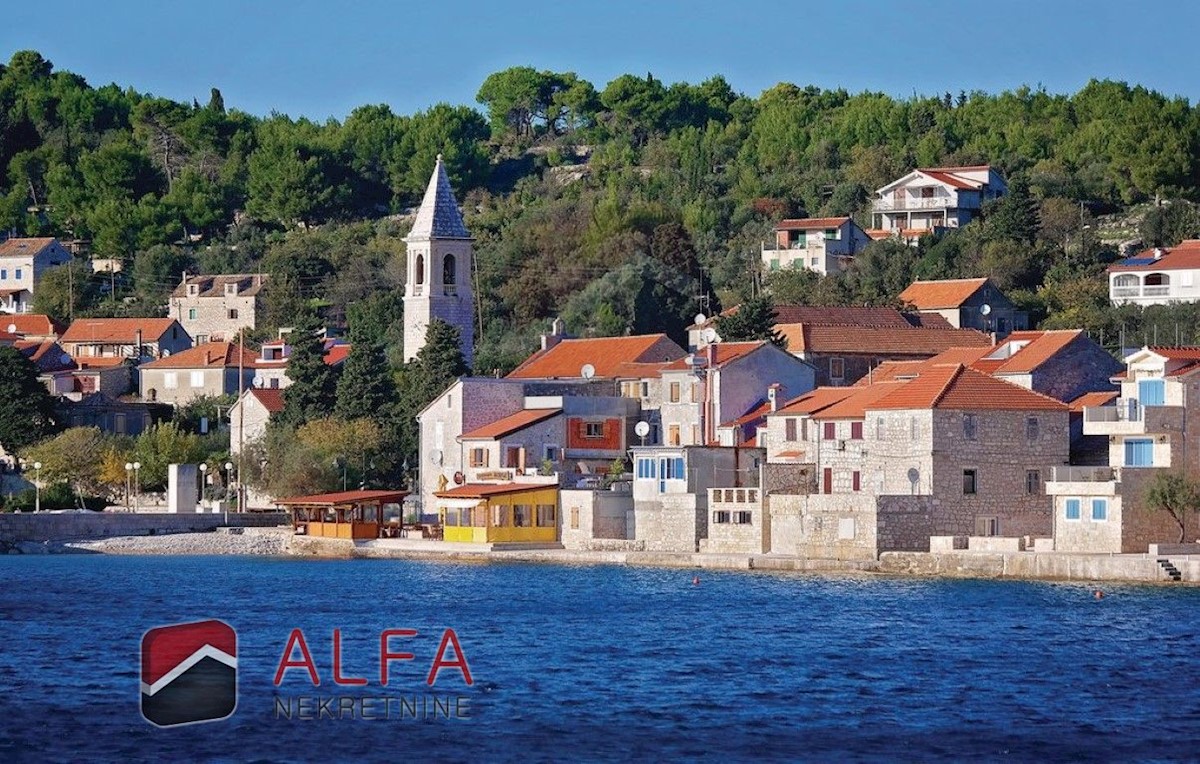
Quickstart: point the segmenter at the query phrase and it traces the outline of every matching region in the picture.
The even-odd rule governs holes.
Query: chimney
[[[556,317],[551,321],[551,333],[541,335],[541,347],[542,351],[548,350],[561,342],[565,335],[565,325],[561,318]]]
[[[767,390],[767,396],[770,406],[770,411],[774,412],[778,410],[778,392],[781,386],[779,383],[772,383]]]
[[[716,367],[716,352],[717,348],[715,343],[709,343],[704,349],[706,354],[707,366],[711,369]]]
[[[1155,247],[1153,251],[1153,256],[1155,260],[1159,259],[1164,255],[1164,250],[1160,247]]]
[[[182,272],[181,280],[181,284],[186,284],[189,276],[189,274],[186,270]]]
[[[143,350],[143,336],[142,331],[140,328],[135,331],[135,358],[140,361]]]

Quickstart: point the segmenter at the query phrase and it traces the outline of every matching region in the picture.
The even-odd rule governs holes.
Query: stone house
[[[784,219],[775,227],[775,240],[770,246],[763,244],[761,255],[764,270],[769,272],[795,267],[814,271],[823,275],[844,270],[852,260],[872,239],[849,217]]]
[[[1191,239],[1169,248],[1159,247],[1142,251],[1109,266],[1108,271],[1110,300],[1114,305],[1133,304],[1142,306],[1183,302],[1194,302],[1200,299],[1200,240]]]
[[[631,449],[634,465],[632,514],[626,518],[626,535],[648,551],[696,552],[700,550],[702,540],[709,538],[709,488],[758,489],[764,452],[756,448],[728,448],[704,446],[662,446],[635,446]],[[764,521],[760,510],[759,516],[721,517],[714,522],[727,522],[761,527]]]
[[[292,347],[284,340],[282,330],[280,339],[263,343],[256,359],[257,371],[253,381],[255,386],[270,389],[283,389],[290,385],[291,381],[286,371]],[[339,338],[325,337],[323,341],[325,364],[336,368],[341,366],[347,358],[352,348],[351,343]]]
[[[940,228],[957,228],[967,224],[979,216],[984,204],[1007,193],[1007,185],[996,169],[986,165],[916,169],[877,190],[873,206],[873,229],[882,232],[915,232],[928,233]]]
[[[0,242],[0,313],[28,313],[32,308],[33,298],[37,285],[46,271],[71,262],[72,256],[56,238],[11,238]]]
[[[263,291],[267,276],[260,274],[232,274],[201,276],[184,273],[180,285],[175,288],[169,300],[169,316],[177,320],[198,345],[211,341],[233,340],[242,329],[255,329],[257,318],[263,309]]]
[[[670,446],[713,445],[718,444],[718,428],[755,410],[766,402],[769,388],[774,388],[779,397],[795,396],[813,389],[815,376],[812,366],[768,342],[759,341],[709,344],[701,353],[693,354],[664,366],[659,373],[658,399],[651,398],[646,403],[647,407],[658,411],[663,444]]]
[[[39,381],[43,383],[51,395],[65,395],[75,391],[75,380],[72,373],[76,370],[75,362],[54,340],[16,340],[12,346],[33,363],[37,370]]]
[[[915,281],[900,294],[898,299],[920,313],[940,315],[955,328],[975,329],[1002,337],[1013,331],[1026,329],[1028,325],[1028,315],[1016,307],[987,277],[981,278],[925,281]]]
[[[1083,433],[1108,439],[1108,465],[1057,467],[1045,489],[1053,498],[1054,542],[1056,551],[1145,553],[1148,543],[1177,543],[1179,528],[1167,514],[1148,510],[1144,495],[1151,481],[1165,470],[1180,470],[1191,475],[1200,470],[1200,445],[1192,434],[1199,425],[1200,377],[1200,348],[1145,347],[1126,358],[1126,373],[1120,377],[1120,397],[1100,405],[1083,408]],[[1193,513],[1185,539],[1200,540],[1200,523]]]
[[[25,313],[8,315],[0,318],[0,329],[19,336],[25,340],[36,341],[57,341],[62,333],[65,327],[44,314]]]
[[[65,397],[60,399],[57,407],[61,422],[71,427],[96,427],[108,434],[136,436],[160,422],[170,420],[173,412],[171,406],[151,402],[119,399],[98,392],[86,394],[76,401]]]
[[[252,380],[256,372],[256,356],[252,351],[229,342],[211,342],[140,365],[140,392],[143,399],[183,406],[201,397],[212,396],[237,395],[252,386]]]
[[[86,318],[73,321],[59,339],[60,344],[67,353],[78,360],[111,359],[132,359],[135,363],[147,359],[161,358],[190,348],[193,344],[191,338],[178,322],[170,318]]]
[[[565,549],[612,550],[644,549],[644,544],[640,545],[628,538],[626,522],[633,511],[633,501],[630,483],[622,481],[607,487],[601,485],[559,490],[561,512],[559,538]]]
[[[265,434],[270,417],[283,409],[282,391],[278,389],[249,388],[244,390],[241,396],[230,408],[230,453],[236,456],[245,447],[257,441]]]

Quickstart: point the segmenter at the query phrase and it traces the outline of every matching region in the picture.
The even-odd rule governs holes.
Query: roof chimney
[[[770,406],[770,411],[773,412],[777,411],[778,407],[778,392],[781,386],[779,383],[772,383],[767,390],[767,396]]]
[[[707,366],[710,368],[716,368],[716,343],[711,343],[704,347],[707,359]]]
[[[1160,247],[1155,247],[1153,251],[1153,256],[1155,260],[1159,259],[1164,255],[1164,250]]]
[[[545,351],[559,344],[565,336],[565,325],[561,318],[557,317],[552,320],[550,334],[541,334],[541,349]]]

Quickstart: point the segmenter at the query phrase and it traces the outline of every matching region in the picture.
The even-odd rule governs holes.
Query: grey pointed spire
[[[423,240],[434,238],[471,239],[464,223],[443,164],[442,155],[438,153],[436,165],[417,215],[412,229],[407,238],[409,240]]]

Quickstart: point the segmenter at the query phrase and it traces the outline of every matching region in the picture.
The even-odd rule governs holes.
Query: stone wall
[[[224,514],[172,514],[166,513],[58,512],[0,514],[0,542],[50,541],[206,531],[226,525]],[[278,512],[259,513],[229,513],[227,525],[235,527],[260,527],[281,525],[289,522],[289,515]]]
[[[700,539],[707,537],[708,530],[706,514],[707,510],[695,495],[686,493],[674,494],[661,494],[657,501],[637,501],[627,517],[627,535],[644,544],[644,548],[649,551],[665,551],[694,552],[698,551]]]
[[[193,338],[206,337],[208,341],[231,341],[242,328],[255,329],[257,313],[262,304],[260,295],[241,295],[170,297],[170,317],[175,318]],[[230,309],[237,311],[237,318],[229,318]],[[189,317],[193,308],[196,312],[195,320]],[[197,338],[197,344],[202,344]]]
[[[764,488],[767,493],[796,494],[805,494],[817,492],[817,484],[814,464],[790,463],[767,463],[764,467]]]
[[[596,490],[561,490],[560,495],[560,541],[566,549],[594,549],[593,543],[597,540],[627,540],[626,519],[634,507],[631,493]]]
[[[709,490],[708,538],[700,540],[700,551],[711,553],[750,554],[761,554],[771,550],[770,521],[765,512],[765,498],[760,490],[754,488],[744,489],[726,488]],[[748,519],[748,522],[737,522],[741,519]],[[722,513],[718,520],[718,512]]]

